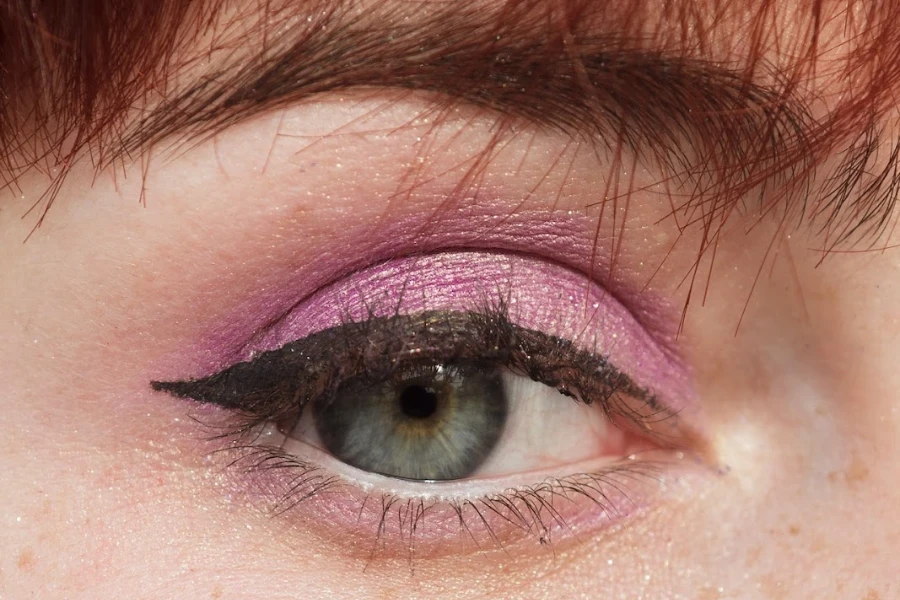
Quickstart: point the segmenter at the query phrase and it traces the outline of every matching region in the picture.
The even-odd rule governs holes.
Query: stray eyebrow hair
[[[711,48],[723,29],[710,26],[702,8],[727,24],[731,4],[723,0],[673,0],[661,3],[633,0],[614,3],[589,0],[417,1],[272,0],[258,16],[246,11],[225,18],[224,4],[217,2],[190,22],[200,31],[223,31],[209,35],[208,68],[175,90],[158,93],[138,119],[115,126],[116,145],[96,153],[98,167],[142,152],[166,138],[201,139],[258,113],[299,103],[322,94],[355,89],[401,89],[434,93],[436,115],[464,102],[497,114],[500,129],[520,120],[553,128],[607,149],[616,162],[624,150],[663,167],[674,186],[688,189],[672,210],[707,227],[707,246],[715,244],[716,229],[748,194],[757,194],[763,214],[779,211],[783,219],[817,223],[828,247],[883,232],[896,203],[898,149],[891,144],[889,166],[885,167],[884,104],[900,77],[896,70],[872,71],[867,92],[816,118],[808,105],[823,19],[832,3],[827,0],[796,0],[797,14],[811,26],[798,29],[798,40],[788,51],[799,57],[786,63],[768,59],[766,31],[778,18],[760,8],[747,28],[748,55],[736,62],[717,61]],[[900,49],[886,2],[872,6],[859,50],[847,59],[847,68],[878,64],[884,55],[873,49]],[[823,161],[837,156],[840,165],[813,190],[809,181]],[[240,26],[240,18],[260,25]]]
[[[451,3],[381,2],[371,11],[359,12],[354,4],[332,3],[331,10],[258,48],[238,64],[204,76],[152,109],[123,141],[126,151],[136,150],[147,141],[177,136],[188,139],[219,130],[265,110],[294,105],[322,94],[353,90],[396,89],[431,92],[435,115],[461,104],[483,108],[498,116],[498,132],[517,120],[549,127],[603,148],[621,163],[623,150],[656,164],[721,206],[711,211],[717,214],[743,194],[787,169],[806,170],[814,161],[816,124],[796,90],[777,85],[763,85],[711,62],[648,44],[636,30],[629,35],[600,3],[535,0],[487,4],[480,1],[458,0]],[[759,62],[760,75],[776,81],[765,63]],[[690,202],[678,210],[694,208]]]
[[[550,127],[613,149],[619,144],[671,166],[686,168],[716,156],[720,170],[738,166],[743,179],[770,166],[773,158],[790,152],[798,163],[810,157],[794,155],[808,152],[812,119],[800,98],[777,86],[764,86],[714,64],[650,46],[643,48],[636,31],[633,38],[624,37],[616,22],[598,18],[595,1],[563,4],[542,0],[500,3],[492,10],[480,1],[460,0],[450,3],[417,3],[390,1],[379,4],[385,9],[362,13],[336,2],[331,11],[241,61],[240,65],[208,74],[153,109],[123,142],[130,151],[149,138],[156,140],[185,131],[193,135],[222,128],[264,110],[292,105],[320,94],[361,89],[403,89],[436,92],[448,107],[461,102]]]

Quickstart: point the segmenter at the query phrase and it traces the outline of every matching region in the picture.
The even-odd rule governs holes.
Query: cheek
[[[165,463],[128,453],[104,457],[70,448],[63,464],[57,452],[39,452],[31,460],[27,475],[13,467],[10,472],[22,484],[15,495],[4,493],[4,512],[22,517],[2,543],[7,560],[3,570],[11,591],[41,588],[52,598],[57,592],[73,598],[117,598],[139,589],[156,598],[285,598],[308,597],[344,598],[437,596],[449,598],[556,597],[595,597],[600,589],[605,597],[634,597],[638,590],[647,597],[666,597],[680,590],[717,597],[719,590],[788,590],[791,584],[776,567],[790,563],[772,560],[790,549],[809,549],[807,532],[781,533],[774,530],[784,518],[768,506],[748,507],[741,497],[723,487],[688,503],[666,507],[620,532],[586,540],[572,552],[558,555],[549,550],[536,556],[518,557],[495,552],[463,560],[407,561],[370,561],[337,556],[316,545],[321,543],[215,491],[205,471],[166,468]],[[15,455],[4,454],[14,466]]]

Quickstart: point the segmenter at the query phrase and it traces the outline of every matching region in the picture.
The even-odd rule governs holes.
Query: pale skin
[[[820,240],[802,227],[780,229],[777,220],[759,222],[752,209],[728,222],[705,301],[699,282],[676,345],[692,368],[697,408],[688,412],[704,441],[703,463],[634,515],[611,527],[599,527],[550,547],[522,539],[507,546],[476,547],[456,539],[451,551],[419,560],[346,551],[347,542],[321,525],[328,517],[301,508],[273,517],[272,500],[216,458],[208,433],[191,418],[193,404],[151,390],[151,379],[193,377],[210,358],[205,341],[291,282],[314,276],[320,256],[359,245],[356,260],[363,261],[379,228],[424,214],[437,221],[465,209],[463,198],[444,204],[471,156],[491,142],[492,115],[464,109],[440,122],[411,122],[430,105],[421,95],[368,92],[324,95],[317,102],[266,113],[175,153],[181,139],[166,140],[141,160],[96,174],[88,160],[76,165],[40,228],[25,214],[49,183],[46,174],[27,173],[16,191],[3,191],[0,235],[0,598],[578,598],[811,598],[886,599],[898,596],[895,550],[900,542],[900,452],[900,370],[900,254],[886,233],[873,250],[822,256]],[[584,201],[608,180],[610,158],[587,151],[558,132],[524,129],[493,156],[480,184],[486,190],[503,190],[485,201],[496,214],[564,213],[596,226],[601,209]],[[635,182],[616,265],[625,279],[671,306],[677,322],[689,288],[682,282],[697,254],[690,240],[678,242],[668,203],[659,201],[659,171],[624,160],[622,170]],[[425,184],[400,200],[395,191],[412,170]],[[595,229],[576,227],[561,244],[590,243]],[[822,81],[821,98],[841,95],[840,83]],[[599,239],[609,247],[614,229],[608,211]],[[423,151],[422,137],[440,142]],[[428,246],[427,235],[409,242]]]

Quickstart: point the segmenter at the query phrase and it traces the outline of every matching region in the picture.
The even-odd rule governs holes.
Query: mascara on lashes
[[[238,411],[251,419],[248,427],[267,421],[279,422],[297,417],[310,402],[328,401],[345,380],[363,375],[373,381],[384,381],[400,369],[412,366],[478,361],[507,367],[587,404],[597,403],[611,417],[623,415],[643,426],[668,412],[650,391],[637,385],[602,356],[577,348],[573,342],[516,325],[509,320],[504,308],[481,311],[430,311],[350,322],[320,331],[203,378],[178,381],[152,381],[152,389]],[[637,405],[619,400],[623,396],[633,398]]]

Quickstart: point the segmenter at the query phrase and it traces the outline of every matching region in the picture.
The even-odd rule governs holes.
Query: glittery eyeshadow
[[[691,395],[686,371],[681,362],[647,332],[628,310],[604,288],[577,271],[536,257],[511,253],[476,251],[453,251],[388,260],[350,275],[316,292],[246,346],[239,359],[248,360],[261,351],[273,350],[314,333],[350,321],[427,311],[475,311],[499,302],[505,303],[510,321],[514,324],[575,342],[582,349],[605,356],[639,385],[652,389],[663,397],[671,409],[679,410],[685,406]]]

